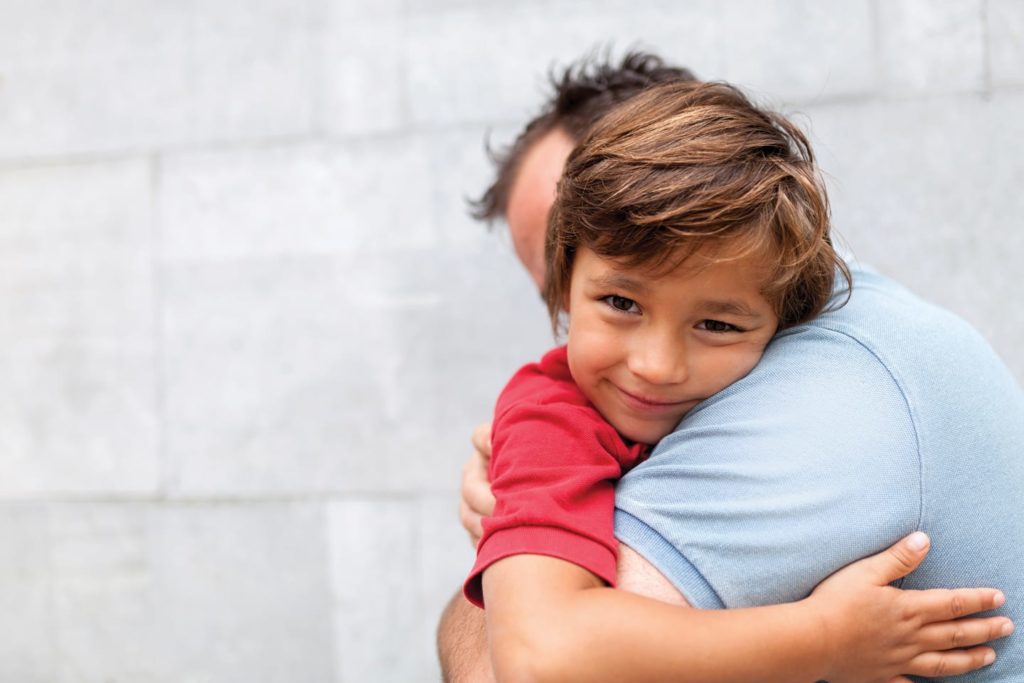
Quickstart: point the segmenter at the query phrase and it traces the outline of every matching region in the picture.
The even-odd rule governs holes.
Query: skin
[[[805,601],[756,609],[713,611],[683,609],[607,587],[596,575],[568,561],[540,555],[519,554],[497,561],[484,571],[483,586],[491,657],[496,679],[505,681],[698,680],[704,681],[775,680],[887,681],[901,673],[926,673],[922,658],[933,646],[951,643],[926,636],[919,619],[928,622],[926,602],[942,596],[944,591],[909,596],[886,585],[903,574],[882,571],[870,584],[850,580],[851,571],[840,572]],[[740,257],[727,246],[701,249],[668,273],[654,274],[640,267],[628,268],[582,247],[576,251],[570,285],[568,346],[570,371],[583,392],[618,432],[635,441],[653,443],[665,436],[692,407],[752,370],[779,325],[771,303],[762,294],[765,267],[750,257]],[[975,637],[963,645],[980,644],[1005,622],[977,621]],[[979,651],[964,657],[960,666],[971,667],[988,655]],[[995,599],[989,590],[977,595],[984,605]]]
[[[671,432],[688,410],[746,375],[756,364],[778,327],[778,318],[762,291],[762,264],[750,256],[729,259],[728,250],[703,248],[669,273],[656,276],[639,267],[627,268],[582,247],[575,256],[570,286],[568,360],[574,381],[607,421],[623,436],[635,442],[653,444]]]
[[[545,271],[544,248],[548,217],[556,195],[557,185],[566,161],[575,144],[563,129],[555,128],[537,140],[523,157],[509,192],[506,219],[509,231],[517,256],[539,289],[543,286]]]
[[[575,142],[564,129],[557,127],[537,139],[524,156],[510,190],[506,213],[506,221],[517,256],[539,290],[543,287],[545,271],[544,246],[548,220],[557,192],[557,185]],[[626,546],[620,544],[619,567],[620,586],[637,588],[643,594],[658,596],[679,605],[687,605],[686,600],[670,581],[644,558]],[[487,485],[469,490],[470,499],[480,499],[476,505],[468,505],[464,494],[460,511],[464,526],[470,529],[474,546],[479,539],[481,514],[491,514],[494,502]],[[479,481],[486,482],[486,459],[482,455],[490,456],[490,425],[481,425],[485,433],[475,433],[476,454],[466,464]]]
[[[477,681],[500,680],[683,680],[766,680],[765,666],[787,673],[778,680],[790,680],[794,671],[814,672],[814,679],[910,683],[900,672],[927,675],[952,675],[992,663],[995,652],[985,646],[953,651],[1010,634],[1014,625],[1004,618],[962,619],[964,615],[1002,604],[1003,595],[990,589],[900,592],[886,584],[915,569],[928,549],[905,539],[884,552],[850,565],[825,581],[808,600],[818,600],[809,611],[806,602],[751,610],[708,612],[689,609],[681,593],[645,559],[625,546],[620,546],[617,590],[608,589],[583,569],[551,558],[523,555],[500,560],[485,575],[487,618],[458,592],[447,606],[438,631],[438,648],[446,681]],[[564,131],[556,130],[536,142],[511,189],[507,217],[516,252],[539,289],[543,282],[543,239],[559,176],[573,144]],[[581,376],[595,378],[595,387],[622,374],[649,383],[634,389],[683,385],[698,386],[690,373],[674,374],[672,356],[663,350],[634,363],[582,358]],[[494,500],[487,485],[486,462],[490,454],[490,425],[481,425],[474,434],[475,451],[463,472],[462,520],[475,542],[479,539],[481,515],[493,511]],[[639,437],[664,433],[659,420],[641,420],[610,400],[601,399],[610,416],[622,412],[625,431],[633,420]],[[900,653],[887,663],[893,674],[869,679],[865,672],[881,670],[856,653],[877,654],[883,650]],[[737,380],[751,368],[760,352],[754,343],[746,354],[737,354],[730,370]],[[677,326],[675,334],[696,336],[710,331],[699,324]],[[626,298],[650,313],[641,327],[661,308],[635,296]],[[652,324],[645,332],[670,337],[671,325]],[[684,411],[690,409],[688,396],[674,394]],[[876,625],[886,618],[895,625],[881,633]],[[885,604],[896,612],[867,614]],[[613,307],[635,312],[635,308],[618,300]],[[771,321],[758,320],[758,329],[775,328]],[[601,328],[580,328],[582,338]],[[740,643],[759,643],[758,647],[744,650]],[[878,587],[881,593],[866,593],[866,586]],[[851,598],[864,598],[859,604],[848,604]]]
[[[716,610],[680,609],[657,601],[602,586],[595,576],[571,563],[545,556],[517,555],[496,562],[484,574],[487,625],[495,678],[500,681],[718,681],[757,680],[762,682],[824,679],[836,683],[909,683],[901,673],[930,676],[959,674],[994,660],[990,648],[951,649],[978,644],[1003,634],[1009,619],[953,619],[1003,603],[1002,595],[991,589],[900,591],[887,584],[916,568],[927,551],[927,536],[917,532],[883,553],[846,567],[822,583],[809,598],[796,603],[746,609]]]
[[[537,140],[524,157],[510,190],[506,219],[516,254],[538,289],[542,289],[544,278],[544,238],[559,179],[575,143],[563,129],[556,128]],[[495,680],[489,648],[484,612],[467,601],[459,589],[451,599],[442,616],[438,631],[438,651],[446,681],[484,682]],[[474,452],[463,468],[463,488],[460,504],[460,517],[475,546],[482,534],[481,519],[493,511],[495,501],[489,487],[486,472],[490,451],[490,423],[479,425],[473,435]],[[689,607],[686,599],[665,576],[643,557],[627,546],[620,544],[617,565],[617,581],[619,590],[645,596],[679,607]]]

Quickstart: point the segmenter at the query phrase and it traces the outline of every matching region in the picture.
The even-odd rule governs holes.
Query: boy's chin
[[[667,427],[656,427],[652,425],[636,426],[626,426],[622,429],[618,429],[621,436],[632,442],[653,446],[662,439],[673,431],[675,423]]]

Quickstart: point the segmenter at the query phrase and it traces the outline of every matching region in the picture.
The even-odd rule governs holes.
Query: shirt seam
[[[925,513],[925,463],[921,448],[921,442],[916,413],[904,388],[904,384],[897,375],[883,359],[870,347],[861,340],[849,333],[831,326],[821,325],[819,328],[842,336],[852,341],[871,355],[893,381],[905,406],[910,420],[915,442],[915,451],[918,459],[919,479],[919,494],[918,517],[916,529],[921,529]]]
[[[616,537],[620,543],[627,546],[639,554],[670,582],[687,600],[691,607],[702,609],[722,609],[726,606],[724,601],[709,579],[685,553],[659,531],[625,509],[616,508],[615,512],[617,520],[622,519],[630,526],[639,531],[640,535],[628,541],[619,536],[617,528]],[[684,575],[690,571],[701,580],[705,595],[691,593],[687,594],[686,589],[696,587],[685,582],[677,583],[675,579],[680,579],[680,572],[669,568],[670,561],[662,562],[663,557],[656,548],[652,547],[649,541],[645,540],[645,536],[668,549],[672,549],[685,563],[681,571]],[[718,603],[710,606],[703,602],[708,595]],[[641,548],[647,551],[642,553]]]

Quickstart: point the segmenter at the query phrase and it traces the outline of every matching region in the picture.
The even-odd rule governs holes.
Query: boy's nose
[[[631,353],[627,363],[631,372],[639,378],[653,385],[682,384],[688,377],[688,367],[686,350],[681,342],[673,339],[669,342],[643,344],[640,348]]]

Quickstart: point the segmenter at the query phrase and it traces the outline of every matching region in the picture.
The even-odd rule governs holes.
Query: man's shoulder
[[[921,443],[940,444],[967,419],[973,424],[997,422],[997,433],[1006,434],[1024,416],[1024,398],[1012,375],[978,332],[957,316],[923,300],[890,279],[871,272],[855,270],[853,292],[844,306],[833,309],[816,319],[781,333],[771,342],[760,362],[747,376],[697,406],[659,448],[694,452],[703,448],[741,453],[738,457],[757,458],[760,453],[785,451],[795,458],[863,461],[871,452],[900,455],[899,461],[910,468],[920,456]]]
[[[880,351],[899,344],[908,337],[942,334],[959,336],[970,330],[969,325],[948,311],[923,299],[895,281],[866,267],[851,268],[852,288],[843,287],[837,290],[823,313],[812,320],[779,333],[775,341],[788,340],[798,347],[812,347],[817,344],[834,342],[838,334],[852,343]]]
[[[889,381],[913,404],[925,408],[932,404],[936,391],[955,400],[955,396],[986,392],[1011,399],[1020,392],[1012,375],[982,335],[970,324],[950,311],[923,299],[891,279],[866,268],[853,269],[853,288],[848,297],[842,292],[834,300],[834,307],[812,321],[781,333],[772,343],[762,365],[754,371],[783,381],[806,382],[821,381],[829,392],[855,389],[880,370],[889,376]],[[814,362],[821,357],[828,362]]]
[[[814,320],[781,332],[770,344],[758,365],[745,377],[699,405],[683,422],[662,448],[694,448],[706,442],[719,448],[728,435],[730,449],[737,444],[746,458],[769,449],[786,451],[795,458],[817,459],[863,457],[867,447],[887,445],[884,450],[904,452],[908,466],[917,459],[915,418],[907,394],[929,381],[929,371],[922,358],[904,352],[909,339],[931,337],[942,325],[956,326],[951,317],[917,297],[893,281],[868,271],[854,270],[854,292],[848,297],[841,291],[834,300],[834,308]]]

